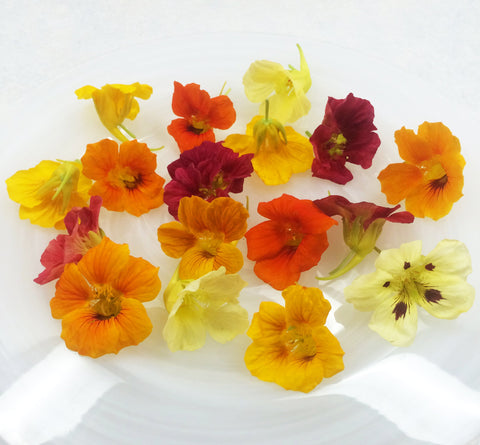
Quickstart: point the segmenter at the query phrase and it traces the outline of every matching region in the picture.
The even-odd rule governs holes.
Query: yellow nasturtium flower
[[[149,85],[137,83],[131,85],[113,84],[104,85],[101,89],[88,85],[81,88],[75,91],[78,99],[92,99],[99,117],[104,126],[117,138],[123,142],[129,140],[122,132],[120,128],[129,135],[135,139],[135,138],[122,124],[126,118],[134,120],[139,111],[139,105],[135,97],[145,100],[151,96],[153,90]]]
[[[238,304],[238,296],[241,290],[247,284],[236,274],[226,274],[226,269],[222,266],[217,270],[210,272],[195,280],[178,280],[178,273],[174,276],[164,294],[165,305],[169,314],[163,333],[165,339],[170,350],[195,350],[200,348],[204,345],[207,331],[216,342],[225,343],[247,330],[248,324],[248,312]]]
[[[278,119],[282,123],[295,121],[309,112],[311,105],[306,96],[306,92],[311,88],[311,78],[309,69],[301,47],[297,45],[300,55],[300,69],[298,70],[290,66],[287,70],[279,63],[263,60],[256,61],[252,63],[243,78],[243,82],[246,96],[251,102],[258,103],[262,103],[268,98],[270,102],[270,114],[272,118]]]
[[[66,214],[74,207],[85,207],[89,199],[88,192],[91,186],[91,181],[82,174],[82,164],[78,161],[56,161],[44,160],[34,167],[27,170],[20,170],[6,181],[9,198],[20,204],[19,215],[21,219],[30,219],[31,223],[46,227],[65,228],[63,220]]]

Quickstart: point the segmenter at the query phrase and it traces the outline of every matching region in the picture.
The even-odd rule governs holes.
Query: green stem
[[[133,139],[137,139],[137,137],[122,124],[120,124],[119,127],[120,128],[129,136]]]
[[[339,277],[347,272],[360,263],[364,258],[364,256],[357,254],[355,251],[351,250],[347,255],[343,261],[325,277],[315,277],[319,280],[324,281],[333,279]]]
[[[269,115],[269,99],[266,99],[265,102],[265,121],[268,121]]]
[[[312,136],[312,133],[308,132],[310,131],[305,131],[306,136],[309,138]]]
[[[164,146],[162,146],[158,148],[150,148],[150,151],[154,152],[162,150],[162,149],[166,147]]]
[[[374,250],[379,254],[382,252],[381,249],[380,249],[376,246],[374,246]]]

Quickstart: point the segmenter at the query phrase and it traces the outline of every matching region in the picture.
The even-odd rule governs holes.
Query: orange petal
[[[178,82],[174,81],[174,92],[172,98],[172,110],[176,115],[187,119],[193,116],[197,116],[199,120],[205,119],[208,115],[210,108],[210,95],[205,90],[201,90],[199,84],[191,83],[184,86]]]
[[[422,183],[423,176],[420,169],[413,165],[405,163],[395,163],[389,165],[379,173],[378,178],[381,183],[381,190],[386,195],[387,201],[391,204],[397,204]]]
[[[72,311],[62,319],[62,332],[61,336],[69,349],[76,351],[81,355],[85,355],[95,358],[108,353],[117,353],[126,346],[136,345],[145,339],[151,333],[152,325],[144,307],[139,301],[132,299],[123,299],[122,308],[117,316],[101,320],[91,308],[83,308]]]
[[[163,224],[157,230],[158,239],[161,244],[161,247],[165,254],[174,258],[180,258],[186,251],[194,246],[196,241],[196,237],[186,230],[182,224],[176,221]]]
[[[210,110],[208,116],[208,122],[211,127],[220,129],[224,130],[230,128],[236,120],[236,113],[232,102],[229,97],[225,95],[222,95],[211,99],[210,104]]]
[[[81,274],[92,284],[101,284],[114,282],[124,271],[129,261],[129,248],[127,244],[120,245],[113,242],[107,237],[104,237],[100,244],[88,250],[88,251],[78,263],[78,268]]]
[[[102,206],[109,210],[114,211],[120,212],[125,210],[124,199],[125,194],[125,190],[122,188],[112,186],[110,183],[102,180],[99,180],[94,183],[91,188],[89,194],[92,196],[100,196],[102,199]]]
[[[153,173],[157,166],[157,159],[156,154],[149,150],[146,143],[140,143],[135,140],[123,142],[119,148],[118,164],[124,167],[129,167],[133,172],[142,174],[143,175]]]
[[[98,180],[106,178],[108,174],[108,172],[114,168],[118,159],[118,145],[115,141],[108,139],[104,139],[96,143],[87,145],[86,153],[82,156],[81,161],[83,165],[83,174],[89,178],[94,180]]]
[[[424,161],[431,158],[433,155],[432,145],[422,138],[416,135],[413,130],[403,127],[395,132],[395,141],[398,147],[399,153],[401,158],[409,163],[416,165],[420,165]]]
[[[215,256],[208,253],[200,246],[196,245],[185,252],[179,264],[179,278],[182,280],[199,278],[215,269],[214,262],[215,264]]]
[[[131,190],[126,189],[123,197],[124,210],[135,216],[139,216],[163,204],[163,187],[164,179],[158,176],[158,178],[154,178],[147,186],[143,184]]]
[[[294,255],[295,251],[288,248],[285,248],[275,257],[259,261],[254,265],[254,271],[257,276],[277,290],[282,290],[291,285],[296,283],[300,277],[300,270],[297,269],[295,265]]]
[[[274,221],[265,221],[249,229],[245,235],[247,242],[248,253],[247,257],[251,260],[255,261],[271,257],[277,255],[285,246],[288,239],[288,234],[281,223]]]
[[[213,263],[214,271],[218,269],[222,266],[226,268],[226,273],[236,273],[240,271],[244,263],[242,254],[240,250],[234,246],[226,243],[221,243],[217,250],[217,253],[214,259],[214,265]]]
[[[56,284],[56,289],[54,298],[51,299],[50,304],[52,315],[55,318],[62,318],[67,314],[74,310],[84,307],[92,297],[91,289],[83,276],[80,272],[76,264],[70,263],[65,265],[64,271],[60,277]]]
[[[159,294],[161,287],[161,283],[158,274],[159,268],[154,266],[143,258],[130,257],[126,267],[121,274],[113,284],[114,288],[122,292],[124,298],[132,298],[143,302],[153,300]]]
[[[192,196],[190,197],[185,197],[180,200],[178,211],[178,219],[186,228],[190,232],[198,236],[207,230],[206,214],[209,207],[209,203],[198,196]]]
[[[243,237],[247,229],[247,219],[249,215],[247,211],[242,204],[228,197],[221,197],[215,199],[209,203],[206,212],[206,225],[209,230],[214,233],[223,233],[225,242],[237,241]]]
[[[338,340],[326,327],[322,326],[313,330],[313,336],[317,345],[317,352],[314,359],[316,361],[320,361],[322,365],[324,376],[328,378],[343,370],[344,368],[343,358],[344,353]]]
[[[453,136],[449,128],[440,122],[433,123],[425,122],[418,127],[418,137],[428,142],[434,154],[459,154],[461,149],[460,143],[457,137]]]

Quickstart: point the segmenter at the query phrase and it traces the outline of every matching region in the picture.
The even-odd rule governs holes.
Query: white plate
[[[210,342],[200,351],[170,353],[161,335],[166,316],[161,296],[147,305],[155,330],[141,345],[93,360],[68,351],[60,338],[61,322],[50,316],[49,300],[54,296],[54,282],[41,287],[32,281],[42,269],[38,258],[56,231],[35,226],[18,218],[18,205],[9,200],[4,186],[1,192],[2,225],[1,238],[2,249],[0,331],[0,435],[11,444],[128,443],[259,443],[266,444],[317,443],[427,443],[462,444],[480,437],[480,356],[476,346],[480,333],[479,304],[453,322],[424,317],[413,346],[397,350],[367,328],[369,314],[359,313],[343,301],[342,288],[360,273],[371,271],[375,253],[346,277],[321,287],[334,306],[328,322],[345,351],[345,371],[325,381],[309,394],[291,392],[252,377],[243,364],[243,354],[250,340],[244,334],[225,346]],[[226,79],[237,111],[237,122],[231,130],[217,133],[219,140],[231,131],[242,132],[259,107],[246,101],[240,80],[251,62],[261,58],[298,66],[297,42],[283,36],[214,33],[154,42],[96,59],[37,91],[28,102],[8,118],[0,159],[0,174],[4,180],[18,170],[34,166],[42,159],[72,159],[81,157],[87,144],[110,136],[97,119],[92,102],[76,100],[74,90],[86,84],[127,83],[139,81],[155,88],[151,100],[141,102],[139,116],[127,126],[150,146],[167,145],[158,155],[158,172],[168,180],[166,166],[178,156],[178,149],[165,128],[174,117],[170,107],[174,79],[183,83],[195,82],[215,96]],[[308,173],[294,177],[287,186],[265,187],[258,178],[247,179],[242,201],[249,195],[251,212],[250,227],[262,219],[255,215],[257,203],[275,198],[285,192],[314,200],[335,192],[355,201],[365,200],[387,205],[376,176],[388,163],[400,161],[392,133],[403,126],[415,129],[424,121],[443,121],[461,141],[466,160],[464,197],[454,205],[451,214],[439,221],[417,220],[411,225],[387,224],[378,244],[380,248],[390,248],[415,239],[423,239],[425,253],[446,237],[466,242],[476,266],[479,256],[478,216],[479,160],[476,127],[458,107],[442,103],[441,98],[407,73],[395,69],[368,55],[320,42],[301,42],[313,77],[311,113],[293,126],[299,131],[312,130],[322,121],[327,96],[343,98],[350,92],[373,103],[382,144],[370,170],[352,167],[355,180],[343,187],[311,177]],[[118,243],[129,243],[131,252],[159,266],[164,289],[178,262],[164,255],[156,238],[156,227],[171,219],[163,206],[139,218],[101,210],[100,223],[106,234]],[[255,277],[248,259],[241,275],[251,285],[241,293],[241,304],[253,314],[262,300],[282,301],[280,295]],[[319,266],[319,271],[326,274],[345,253],[340,227],[329,232],[330,246]],[[300,284],[316,286],[314,270],[302,274]],[[479,272],[474,272],[468,280],[477,288]],[[245,242],[239,244],[245,254]]]

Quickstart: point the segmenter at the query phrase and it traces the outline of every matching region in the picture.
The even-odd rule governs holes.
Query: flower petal
[[[406,263],[408,263],[410,267],[414,267],[422,263],[424,259],[422,255],[422,242],[418,240],[408,243],[402,244],[400,248],[384,250],[380,254],[375,263],[376,268],[381,270],[393,277],[396,277],[405,267]]]
[[[412,191],[422,183],[423,176],[420,169],[413,165],[405,163],[394,163],[396,164],[391,164],[381,171],[378,178],[381,183],[381,191],[386,195],[387,201],[391,204],[397,204],[407,196],[412,193]]]
[[[105,319],[99,319],[95,311],[87,307],[75,310],[67,314],[62,321],[62,332],[61,336],[69,349],[76,351],[81,355],[86,355],[95,358],[108,353],[117,353],[126,346],[136,345],[145,339],[151,332],[152,326],[145,309],[141,303],[132,299],[123,299],[120,313],[116,316]]]
[[[238,335],[244,333],[249,326],[248,313],[245,309],[238,304],[225,304],[221,306],[208,307],[204,314],[204,318],[207,330],[213,339],[218,342],[223,343],[230,341]]]
[[[163,335],[169,348],[173,352],[179,350],[195,350],[200,348],[204,345],[206,338],[206,329],[204,324],[201,319],[201,315],[195,307],[184,303],[183,299],[178,299],[168,317],[163,331]]]
[[[407,346],[411,344],[415,337],[417,329],[417,308],[415,304],[408,304],[403,315],[398,316],[395,310],[398,303],[395,297],[386,300],[376,308],[369,323],[370,328],[395,346]]]
[[[331,307],[330,303],[325,299],[321,290],[317,288],[308,288],[298,285],[292,285],[285,289],[282,293],[285,300],[286,320],[288,326],[293,325],[298,325],[307,324],[313,328],[317,326],[324,326]]]
[[[82,156],[81,160],[83,167],[83,174],[89,178],[95,180],[99,180],[104,179],[115,166],[118,160],[118,144],[114,141],[110,139],[105,139],[93,144],[88,144],[85,154]]]
[[[470,254],[465,244],[459,241],[446,239],[439,242],[435,248],[425,257],[425,262],[433,267],[433,271],[436,274],[446,274],[457,275],[465,279],[472,272],[471,259]]]
[[[158,239],[161,244],[161,247],[165,254],[174,258],[179,258],[189,249],[195,245],[196,239],[189,231],[185,229],[183,225],[176,221],[163,224],[158,228],[157,233]]]

